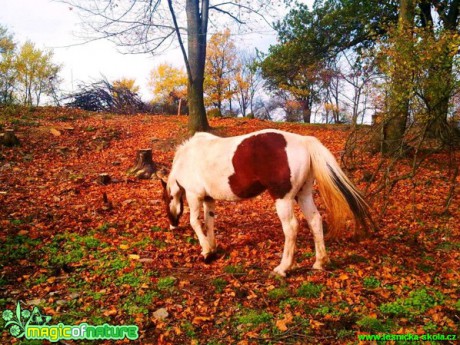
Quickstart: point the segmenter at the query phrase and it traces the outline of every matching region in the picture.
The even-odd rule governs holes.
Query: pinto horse
[[[224,138],[201,132],[196,134],[177,149],[167,181],[161,179],[164,190],[163,196],[171,228],[177,227],[184,209],[183,200],[184,193],[190,209],[190,223],[198,238],[205,261],[213,257],[217,248],[214,234],[215,200],[237,201],[254,197],[266,190],[275,201],[276,210],[281,222],[285,238],[284,249],[280,265],[274,269],[275,273],[284,276],[293,263],[297,234],[299,225],[294,213],[294,203],[298,203],[308,223],[314,238],[316,257],[313,269],[321,269],[328,260],[323,237],[322,217],[315,206],[313,198],[313,184],[315,179],[329,215],[330,235],[336,236],[347,220],[351,216],[367,230],[370,219],[368,206],[359,192],[341,169],[331,152],[314,137],[295,134],[277,130],[268,129],[239,136]],[[201,206],[204,210],[204,228],[199,218]]]

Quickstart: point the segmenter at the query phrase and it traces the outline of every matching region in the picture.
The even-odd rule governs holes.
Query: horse
[[[368,205],[361,194],[345,174],[330,151],[316,138],[273,129],[267,129],[243,135],[231,137],[221,137],[205,132],[199,132],[177,148],[169,176],[161,178],[163,189],[163,198],[171,229],[175,229],[184,210],[184,194],[190,210],[190,224],[197,235],[205,262],[212,260],[215,256],[217,246],[214,233],[215,200],[237,201],[252,198],[266,191],[274,200],[285,237],[284,247],[281,262],[273,271],[284,278],[293,263],[299,225],[294,212],[295,202],[299,205],[314,238],[316,258],[313,269],[321,270],[329,261],[324,242],[322,217],[315,205],[313,197],[313,187],[315,179],[328,213],[328,235],[337,236],[350,217],[354,218],[360,229],[368,230],[371,219]],[[204,227],[199,218],[201,207],[204,211]]]

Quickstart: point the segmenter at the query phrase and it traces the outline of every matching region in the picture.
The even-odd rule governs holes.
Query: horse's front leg
[[[294,203],[292,199],[277,199],[276,202],[276,207],[277,213],[281,221],[283,230],[285,237],[285,241],[282,259],[280,265],[275,268],[274,271],[281,276],[286,277],[286,271],[292,266],[295,252],[297,234],[298,230],[298,222],[295,216],[294,212],[293,203]]]
[[[209,255],[213,252],[213,248],[210,242],[204,232],[201,221],[199,220],[199,216],[201,208],[203,202],[200,198],[195,195],[191,193],[187,193],[186,195],[190,210],[190,223],[197,236],[202,249],[202,253],[201,253],[204,257],[206,262]]]
[[[216,250],[216,244],[214,231],[215,213],[215,203],[214,199],[207,197],[209,198],[205,198],[203,205],[204,212],[204,216],[206,231],[206,235],[208,240],[211,247],[211,251],[214,253]]]

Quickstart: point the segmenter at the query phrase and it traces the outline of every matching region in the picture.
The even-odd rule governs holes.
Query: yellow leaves
[[[200,324],[207,321],[211,321],[213,320],[213,316],[197,316],[193,318],[192,323],[196,325]]]
[[[345,281],[343,280],[348,280],[349,278],[349,276],[347,274],[343,273],[341,275],[340,273],[339,280]]]
[[[293,319],[293,315],[291,313],[287,313],[284,317],[285,318],[276,321],[276,326],[279,330],[283,332],[287,330],[288,328],[288,324],[292,323]]]
[[[117,314],[117,309],[113,306],[109,309],[104,311],[103,314],[105,316],[112,316]]]
[[[140,87],[135,85],[135,80],[133,79],[125,78],[121,78],[121,79],[113,81],[113,83],[112,83],[114,88],[122,88],[127,89],[134,93],[138,93],[140,88],[138,88]]]
[[[179,68],[167,63],[161,63],[156,69],[151,71],[149,82],[149,85],[152,89],[155,100],[163,100],[170,97],[179,98],[184,98],[187,94],[187,76],[183,68]]]
[[[121,244],[120,243],[119,248],[123,250],[127,250],[129,247],[130,246],[125,244]]]
[[[51,128],[50,131],[51,134],[55,136],[61,136],[61,132],[54,128]]]
[[[205,70],[205,85],[206,103],[217,105],[232,97],[235,92],[234,88],[230,85],[235,78],[236,62],[237,57],[235,44],[231,38],[230,30],[228,28],[221,32],[218,32],[212,35],[209,40],[207,50],[207,60]]]

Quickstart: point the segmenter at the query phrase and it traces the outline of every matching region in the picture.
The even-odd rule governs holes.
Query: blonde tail
[[[343,172],[332,154],[320,141],[313,137],[306,137],[307,148],[310,155],[311,165],[321,195],[326,207],[328,214],[328,236],[332,237],[336,237],[345,226],[347,219],[354,218],[356,224],[355,231],[362,230],[367,233],[370,226],[374,225],[369,213],[369,207],[358,190]]]

